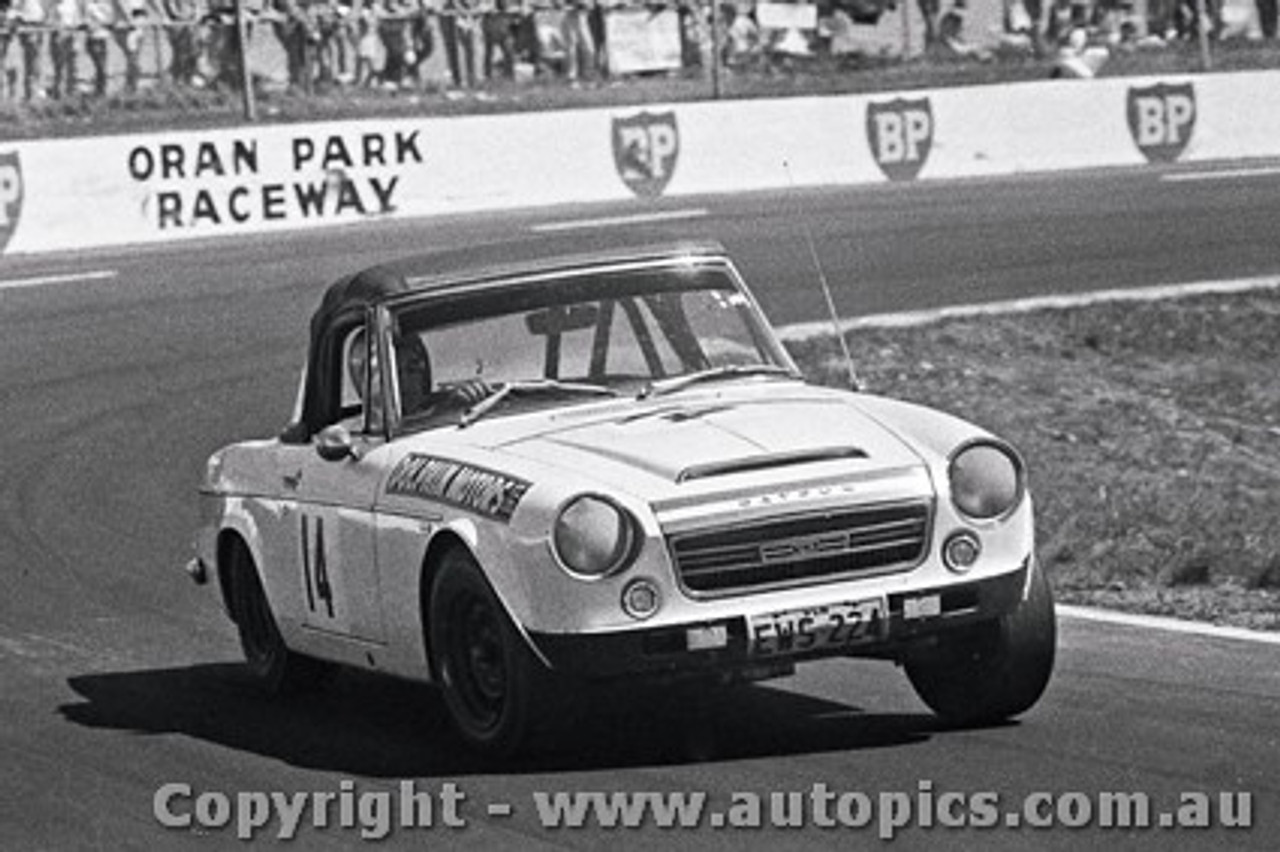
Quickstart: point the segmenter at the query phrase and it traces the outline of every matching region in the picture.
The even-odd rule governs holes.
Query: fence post
[[[246,25],[244,13],[243,0],[235,0],[235,36],[242,90],[242,99],[245,119],[251,123],[256,121],[256,107],[253,90],[253,83],[250,73],[246,32]]]
[[[1205,0],[1196,0],[1197,30],[1202,70],[1207,71],[1212,70],[1212,57],[1208,32],[1210,23],[1207,19]]]
[[[721,99],[722,95],[721,53],[720,49],[722,21],[720,17],[719,0],[709,0],[711,8],[710,22],[712,95],[715,100]]]

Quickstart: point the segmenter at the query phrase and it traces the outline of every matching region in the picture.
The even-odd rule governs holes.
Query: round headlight
[[[554,525],[553,542],[556,554],[563,566],[573,573],[591,578],[602,577],[625,568],[634,557],[639,539],[634,519],[625,510],[608,500],[594,495],[583,495],[572,500],[563,507]]]
[[[990,519],[1002,516],[1014,509],[1021,498],[1023,487],[1021,464],[1011,450],[993,443],[975,443],[964,448],[952,458],[949,471],[952,499],[957,509],[966,516],[977,519]]]

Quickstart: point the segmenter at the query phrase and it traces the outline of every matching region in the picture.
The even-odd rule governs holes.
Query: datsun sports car
[[[293,419],[277,438],[232,444],[211,456],[202,490],[207,520],[188,570],[199,583],[212,579],[238,632],[250,673],[270,691],[296,690],[318,683],[337,663],[437,684],[456,731],[472,746],[505,754],[528,743],[555,702],[590,680],[733,682],[790,674],[797,662],[836,656],[873,657],[900,663],[924,703],[953,724],[982,724],[1018,715],[1037,702],[1052,672],[1056,632],[1052,598],[1034,551],[1032,507],[1023,462],[1014,448],[976,426],[937,411],[865,393],[807,384],[721,246],[684,244],[552,257],[476,267],[467,252],[420,256],[361,271],[330,286],[312,320],[309,351]]]

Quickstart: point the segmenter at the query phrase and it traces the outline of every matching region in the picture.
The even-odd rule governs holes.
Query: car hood
[[[807,465],[832,465],[870,470],[923,466],[922,460],[903,440],[858,408],[853,394],[803,386],[770,385],[747,390],[683,394],[669,399],[645,400],[602,416],[553,418],[545,428],[520,437],[510,436],[490,447],[495,451],[569,469],[650,499],[683,483],[710,483],[739,474],[775,472]]]

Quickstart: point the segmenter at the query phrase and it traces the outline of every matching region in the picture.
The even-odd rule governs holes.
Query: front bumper
[[[887,619],[877,640],[851,648],[758,657],[750,653],[747,618],[739,617],[646,629],[589,634],[529,633],[529,639],[553,669],[576,676],[594,679],[643,676],[723,675],[750,679],[785,672],[794,662],[836,656],[895,658],[908,648],[948,630],[1009,614],[1020,604],[1034,560],[1028,556],[1019,570],[996,577],[947,587],[917,589],[887,596]],[[691,650],[690,632],[714,631],[725,638],[721,647]]]

